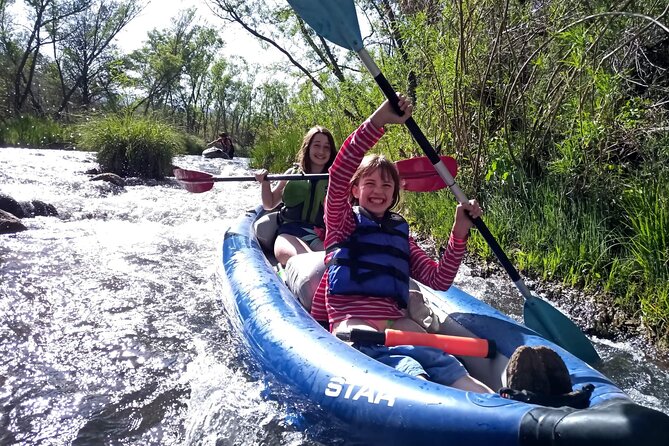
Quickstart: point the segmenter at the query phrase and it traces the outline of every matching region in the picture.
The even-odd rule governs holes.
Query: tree
[[[331,96],[332,92],[320,77],[327,79],[327,74],[322,71],[326,70],[342,83],[346,81],[345,72],[348,68],[340,62],[339,54],[343,54],[342,58],[346,61],[348,56],[335,48],[327,41],[305,26],[304,22],[297,16],[287,4],[260,0],[211,0],[218,8],[219,17],[227,21],[237,23],[246,31],[261,41],[264,45],[269,45],[284,54],[291,64],[301,73],[322,93]],[[360,120],[360,113],[350,112],[348,103],[342,107],[347,115],[354,120]],[[295,42],[299,42],[302,45],[295,49]],[[294,54],[305,54],[299,59]]]
[[[186,130],[195,133],[198,129],[197,119],[203,114],[203,109],[199,107],[203,96],[203,91],[210,68],[216,55],[223,43],[213,28],[195,26],[192,31],[191,37],[185,44],[183,56],[183,72],[181,78],[181,88],[179,92],[180,105],[186,112]]]
[[[74,93],[78,91],[80,104],[86,109],[100,95],[109,89],[108,84],[113,81],[107,75],[115,69],[118,58],[115,52],[115,48],[111,43],[118,33],[134,18],[138,15],[142,8],[136,0],[112,1],[95,0],[89,9],[81,12],[65,23],[62,28],[53,27],[54,56],[59,72],[63,95],[58,111],[59,113],[66,109]],[[59,49],[62,56],[59,60]]]
[[[152,109],[159,109],[163,107],[168,107],[175,111],[178,104],[176,99],[180,85],[181,77],[184,71],[185,62],[188,58],[189,42],[197,31],[194,27],[195,9],[183,10],[173,21],[170,28],[162,30],[154,29],[148,33],[148,40],[142,48],[133,52],[130,56],[136,86],[143,91],[142,98],[132,107],[136,109],[143,106],[145,115]]]
[[[75,15],[84,11],[91,5],[93,0],[75,0],[71,1],[47,0],[25,0],[25,4],[28,9],[29,30],[23,38],[23,48],[18,58],[15,62],[15,68],[13,84],[13,108],[16,113],[20,113],[24,108],[26,101],[30,96],[34,110],[40,114],[44,112],[36,97],[32,87],[35,75],[40,59],[40,50],[43,46],[54,42],[47,39],[50,34],[53,39],[54,32],[44,34],[45,30],[53,29],[55,23],[60,23]]]

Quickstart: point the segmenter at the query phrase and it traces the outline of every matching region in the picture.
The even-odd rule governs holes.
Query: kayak
[[[215,146],[206,149],[202,152],[202,156],[206,158],[216,158],[231,159],[231,158],[228,153],[227,153],[221,148]]]
[[[285,404],[288,417],[317,440],[329,443],[335,434],[346,439],[346,444],[388,444],[509,445],[665,445],[669,436],[669,415],[637,404],[603,374],[521,324],[454,286],[444,293],[419,284],[438,320],[437,334],[495,340],[496,351],[491,358],[458,356],[471,375],[497,390],[501,385],[501,376],[512,353],[520,345],[546,345],[556,351],[565,362],[575,391],[589,386],[588,408],[546,407],[505,398],[497,394],[481,394],[459,390],[406,375],[374,360],[332,335],[315,321],[276,271],[272,255],[267,253],[267,235],[257,236],[257,225],[265,212],[259,207],[245,213],[225,232],[218,271],[223,288],[221,294],[231,329],[243,350],[249,369],[267,384],[269,396]]]

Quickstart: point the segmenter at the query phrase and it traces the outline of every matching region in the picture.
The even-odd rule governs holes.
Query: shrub
[[[43,118],[32,116],[22,116],[20,117],[11,119],[0,127],[0,145],[22,146],[29,147],[41,147],[53,142],[63,142],[71,140],[73,135],[68,135],[68,131],[67,127],[49,118]]]
[[[259,168],[263,167],[272,172],[282,172],[296,162],[296,156],[300,148],[305,132],[303,129],[292,127],[294,128],[282,128],[281,130],[271,131],[259,138],[251,154],[251,166]]]
[[[201,155],[202,151],[204,151],[206,147],[206,142],[202,139],[194,135],[188,134],[182,134],[183,139],[182,146],[183,149],[179,150],[180,154],[182,152],[189,155]]]
[[[112,115],[89,121],[81,126],[81,144],[89,150],[98,150],[97,158],[101,170],[124,176],[134,176],[161,179],[171,172],[172,158],[180,144],[183,143],[183,137],[166,124],[152,119],[126,115]]]

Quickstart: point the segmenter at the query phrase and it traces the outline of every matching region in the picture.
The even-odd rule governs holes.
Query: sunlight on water
[[[131,185],[121,188],[105,182],[91,182],[85,171],[97,166],[91,153],[0,148],[0,192],[20,201],[40,200],[55,205],[60,217],[40,217],[22,220],[29,230],[16,234],[0,236],[0,311],[3,316],[0,374],[2,411],[0,444],[101,444],[105,438],[115,444],[182,444],[189,422],[191,385],[187,370],[196,358],[195,341],[208,343],[221,358],[234,353],[221,340],[222,328],[218,320],[223,317],[213,280],[220,241],[226,228],[242,211],[259,203],[259,186],[255,183],[226,183],[202,194],[190,194],[172,180],[152,185]],[[175,164],[220,175],[248,174],[245,161],[206,160],[199,157],[175,158]],[[215,424],[208,433],[224,440],[232,435],[253,436],[264,430],[256,421],[230,413],[230,432],[219,432]],[[234,380],[239,373],[222,365],[215,369],[217,382]],[[281,418],[268,407],[264,418]]]
[[[173,179],[147,186],[136,182],[121,188],[105,182],[92,182],[85,171],[96,167],[94,153],[13,149],[0,149],[0,193],[21,201],[40,200],[54,205],[60,216],[22,219],[28,231],[0,236],[0,425],[0,444],[43,445],[83,445],[94,444],[161,445],[314,444],[285,422],[286,414],[280,402],[266,398],[264,384],[252,377],[227,325],[214,278],[222,235],[242,211],[259,204],[260,190],[256,182],[229,182],[216,184],[211,191],[199,194],[187,193]],[[666,366],[654,363],[625,346],[600,341],[596,347],[608,361],[604,371],[641,403],[668,411],[669,377]],[[458,284],[475,296],[493,296],[493,305],[517,316],[522,312],[522,300],[507,297],[514,293],[512,285],[460,275]],[[192,156],[175,158],[175,165],[219,175],[248,175],[246,160],[210,160]]]

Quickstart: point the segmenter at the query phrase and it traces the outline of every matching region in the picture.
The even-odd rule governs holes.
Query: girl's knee
[[[354,318],[335,323],[332,330],[333,334],[336,334],[340,332],[348,332],[353,329],[357,329],[373,331],[378,331],[377,327],[372,324],[364,319],[357,319]]]
[[[282,234],[277,237],[274,244],[274,254],[276,258],[281,264],[285,266],[286,262],[293,256],[311,251],[303,242],[296,237]]]

